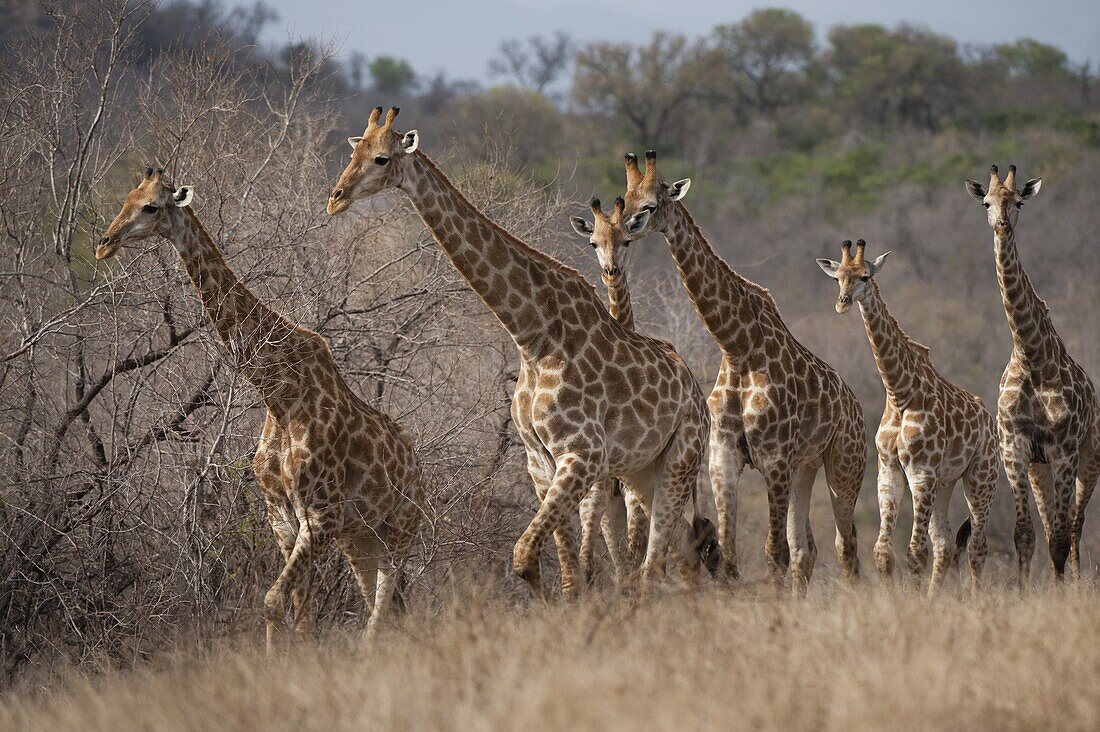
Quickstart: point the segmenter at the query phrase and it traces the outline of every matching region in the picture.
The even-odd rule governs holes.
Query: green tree
[[[1067,54],[1058,48],[1029,38],[1024,38],[1010,44],[1001,44],[994,47],[995,55],[1005,66],[1010,73],[1036,76],[1060,73],[1070,73]]]
[[[727,57],[734,84],[733,94],[735,101],[769,117],[779,108],[797,100],[808,88],[808,74],[815,57],[813,26],[795,11],[776,8],[754,10],[739,23],[716,27],[714,34],[718,47]]]
[[[605,115],[627,126],[639,145],[658,147],[669,140],[675,127],[685,124],[684,117],[705,86],[708,75],[713,77],[713,55],[703,43],[691,42],[683,36],[657,32],[648,44],[639,46],[627,43],[594,43],[580,50],[576,57],[572,94],[581,111]]]
[[[395,95],[404,93],[416,88],[417,84],[417,77],[412,67],[407,61],[389,56],[379,56],[370,61],[367,68],[373,83],[374,90],[379,93]]]
[[[829,33],[830,50],[827,63],[827,70],[839,98],[846,103],[851,114],[882,126],[899,123],[934,129],[962,106],[967,94],[967,74],[954,39],[906,25],[890,30],[878,25],[835,26]]]

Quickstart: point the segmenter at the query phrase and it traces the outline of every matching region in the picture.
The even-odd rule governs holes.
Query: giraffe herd
[[[810,494],[823,467],[836,523],[836,551],[845,577],[859,576],[854,510],[866,468],[863,408],[838,373],[793,337],[769,291],[732,270],[710,246],[683,203],[691,182],[660,180],[655,152],[626,156],[626,189],[608,213],[593,199],[591,220],[571,216],[572,228],[597,251],[607,305],[582,275],[501,228],[470,203],[421,149],[419,133],[394,130],[398,109],[377,107],[361,136],[349,138],[353,154],[326,202],[329,215],[343,214],[356,202],[393,189],[403,191],[442,250],[516,344],[521,367],[510,410],[539,502],[536,513],[514,546],[513,569],[539,595],[549,594],[540,577],[540,550],[552,535],[557,548],[563,596],[575,597],[592,581],[594,544],[602,532],[618,581],[653,586],[673,567],[681,580],[693,585],[707,572],[726,585],[740,579],[736,541],[738,483],[746,467],[760,471],[768,492],[768,531],[765,549],[769,580],[779,588],[789,568],[793,593],[806,593],[817,552],[809,520]],[[841,262],[819,258],[818,265],[839,284],[838,314],[858,304],[888,400],[877,434],[880,533],[872,554],[880,575],[893,574],[892,537],[905,485],[913,495],[914,523],[907,561],[910,576],[920,581],[931,539],[933,562],[928,591],[935,594],[960,549],[967,548],[974,591],[981,585],[989,512],[1002,460],[1015,502],[1019,586],[1027,587],[1034,542],[1028,483],[1037,503],[1056,579],[1081,574],[1079,545],[1085,510],[1100,470],[1100,408],[1092,381],[1068,354],[1019,260],[1014,233],[1020,206],[1040,191],[1040,178],[1016,188],[1014,165],[1002,181],[994,165],[988,187],[967,179],[967,191],[985,206],[994,235],[997,275],[1014,345],[994,419],[979,398],[944,379],[932,364],[928,349],[910,338],[887,309],[877,281],[888,252],[869,262],[864,241],[843,243]],[[339,373],[326,340],[266,307],[234,274],[191,208],[193,190],[169,185],[160,170],[148,169],[102,237],[95,257],[108,258],[126,244],[156,235],[173,243],[232,364],[258,391],[268,412],[253,465],[284,566],[263,602],[269,652],[290,597],[294,631],[309,634],[310,565],[316,553],[334,539],[349,562],[370,612],[368,638],[392,605],[419,525],[421,478],[414,447],[395,421],[358,398]],[[723,355],[709,399],[674,345],[636,331],[622,254],[632,242],[654,232],[664,236],[687,296]],[[952,489],[961,478],[970,516],[953,542],[946,512]],[[718,521],[716,530],[697,506],[696,483],[706,458]]]

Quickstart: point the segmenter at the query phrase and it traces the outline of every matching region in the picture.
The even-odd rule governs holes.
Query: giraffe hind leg
[[[825,456],[825,470],[836,529],[836,550],[845,579],[852,580],[858,577],[860,572],[857,535],[854,515],[866,468],[866,459],[862,426],[853,423],[850,428],[838,433]],[[878,550],[876,545],[876,559]]]
[[[1077,476],[1075,498],[1073,506],[1071,544],[1069,561],[1071,574],[1074,580],[1079,580],[1081,576],[1080,542],[1085,518],[1085,511],[1100,475],[1100,451],[1095,450],[1082,457]]]
[[[797,598],[806,594],[812,573],[815,551],[811,550],[812,534],[809,533],[809,513],[812,490],[818,469],[816,465],[811,465],[802,468],[795,476],[791,483],[791,498],[788,505],[787,520],[787,540],[789,548],[791,575],[791,591]]]
[[[990,451],[970,467],[963,477],[963,488],[970,515],[970,535],[963,543],[966,547],[971,575],[971,592],[976,595],[980,590],[982,573],[987,554],[987,545],[986,530],[989,513],[996,490],[997,478],[997,464],[995,452]]]

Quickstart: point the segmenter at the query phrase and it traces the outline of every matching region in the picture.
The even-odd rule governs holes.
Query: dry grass
[[[44,690],[18,692],[0,703],[0,729],[366,729],[454,729],[763,728],[832,729],[1025,728],[1094,729],[1100,726],[1100,623],[1096,623],[1097,592],[1094,587],[1039,591],[1024,598],[999,589],[973,602],[955,590],[932,602],[908,592],[889,592],[871,581],[853,590],[825,581],[805,601],[794,602],[747,588],[735,596],[714,589],[691,594],[667,592],[648,600],[597,595],[575,605],[520,607],[492,597],[455,598],[441,615],[413,614],[392,625],[366,655],[342,638],[295,650],[291,656],[267,663],[260,652],[258,636],[213,649],[180,652],[129,671],[61,675]]]

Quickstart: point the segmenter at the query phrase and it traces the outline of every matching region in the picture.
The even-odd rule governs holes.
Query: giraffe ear
[[[186,207],[192,202],[194,194],[193,189],[189,186],[181,186],[174,191],[172,195],[172,202],[178,207]]]
[[[836,261],[824,258],[818,258],[816,261],[819,266],[825,274],[834,279],[838,279],[837,271],[841,265]]]
[[[883,269],[885,261],[892,251],[887,251],[878,257],[871,263],[870,268],[872,276],[879,273]]]
[[[419,145],[419,134],[417,130],[410,130],[403,135],[402,140],[402,146],[406,154],[410,154],[416,151]]]
[[[680,200],[685,196],[691,185],[691,178],[686,178],[672,184],[669,188],[669,195],[671,200],[676,201]]]
[[[594,232],[593,226],[583,218],[578,216],[570,216],[570,222],[574,231],[580,236],[587,238],[591,236]]]
[[[1027,200],[1035,196],[1040,190],[1042,183],[1042,178],[1034,178],[1029,180],[1020,191],[1019,194],[1022,200]]]
[[[356,148],[359,142],[364,138],[358,135],[357,137],[348,137],[347,140],[349,144],[353,149]]]
[[[986,195],[986,190],[982,184],[972,179],[965,179],[965,186],[968,193],[971,197],[982,203]]]
[[[634,236],[639,234],[647,225],[651,217],[651,212],[647,209],[643,209],[631,217],[627,223],[626,228],[629,235]]]

